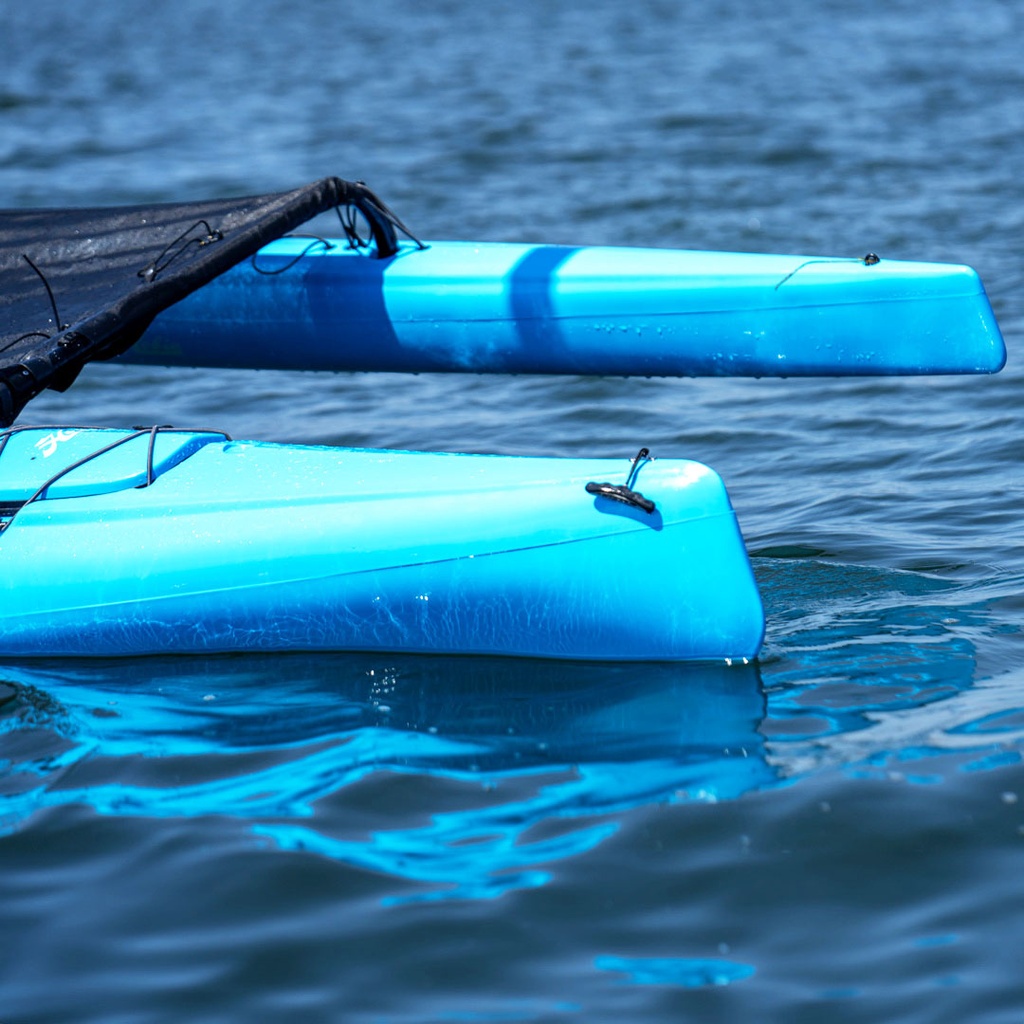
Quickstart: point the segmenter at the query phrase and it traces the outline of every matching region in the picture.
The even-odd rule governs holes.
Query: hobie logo
[[[75,436],[80,431],[58,429],[56,432],[46,435],[37,442],[35,446],[42,454],[44,458],[48,458],[55,453],[60,443],[65,442]]]

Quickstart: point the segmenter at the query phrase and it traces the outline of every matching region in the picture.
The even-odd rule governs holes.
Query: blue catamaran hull
[[[202,431],[27,428],[0,435],[0,656],[105,656],[253,650],[346,650],[492,654],[604,660],[705,660],[753,658],[765,629],[762,606],[733,510],[718,475],[691,461],[548,459],[322,448],[232,441],[220,434]]]
[[[538,246],[497,243],[436,242],[421,250],[407,242],[395,256],[381,260],[341,242],[286,236],[161,313],[122,360],[149,364],[348,371],[460,372],[676,376],[829,376],[995,372],[1004,365],[1005,346],[977,273],[965,266],[858,258],[833,258],[631,248]]]

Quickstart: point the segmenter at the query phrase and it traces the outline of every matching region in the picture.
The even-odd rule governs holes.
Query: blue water
[[[0,666],[0,1019],[5,1022],[352,1021],[556,1021],[1015,1022],[1024,1018],[1024,542],[1024,420],[1019,350],[1023,334],[1024,8],[1010,0],[688,3],[682,0],[465,2],[100,4],[0,4],[0,206],[75,205],[187,198],[285,189],[330,173],[367,180],[422,237],[654,245],[969,262],[982,274],[1010,349],[998,377],[846,381],[611,380],[215,372],[204,376],[128,367],[92,366],[68,393],[38,398],[21,421],[202,424],[242,437],[512,453],[631,456],[638,447],[708,462],[726,478],[767,604],[767,643],[757,666],[613,666],[374,656],[177,659]]]

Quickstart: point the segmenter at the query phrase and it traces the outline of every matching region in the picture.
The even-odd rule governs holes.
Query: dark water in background
[[[184,659],[0,667],[0,1021],[50,1021],[1019,1021],[1024,1019],[1024,602],[1022,370],[1024,194],[1024,7],[1014,0],[697,2],[329,3],[21,4],[0,1],[0,206],[73,205],[173,199],[287,188],[329,173],[368,180],[422,236],[888,256],[972,263],[984,277],[1011,354],[996,378],[841,381],[671,381],[213,373],[204,377],[127,367],[93,367],[69,393],[37,399],[23,421],[202,423],[245,436],[302,441],[565,455],[630,455],[639,446],[708,462],[726,478],[756,565],[769,616],[765,654],[755,667],[579,666],[486,660],[348,656]]]

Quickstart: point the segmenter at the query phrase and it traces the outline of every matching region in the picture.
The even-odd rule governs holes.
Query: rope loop
[[[223,239],[223,233],[218,229],[211,228],[210,224],[204,219],[200,219],[165,247],[153,261],[136,274],[149,284],[168,266],[182,255],[190,246],[205,247]],[[193,231],[201,227],[205,229],[205,235],[192,236]]]

